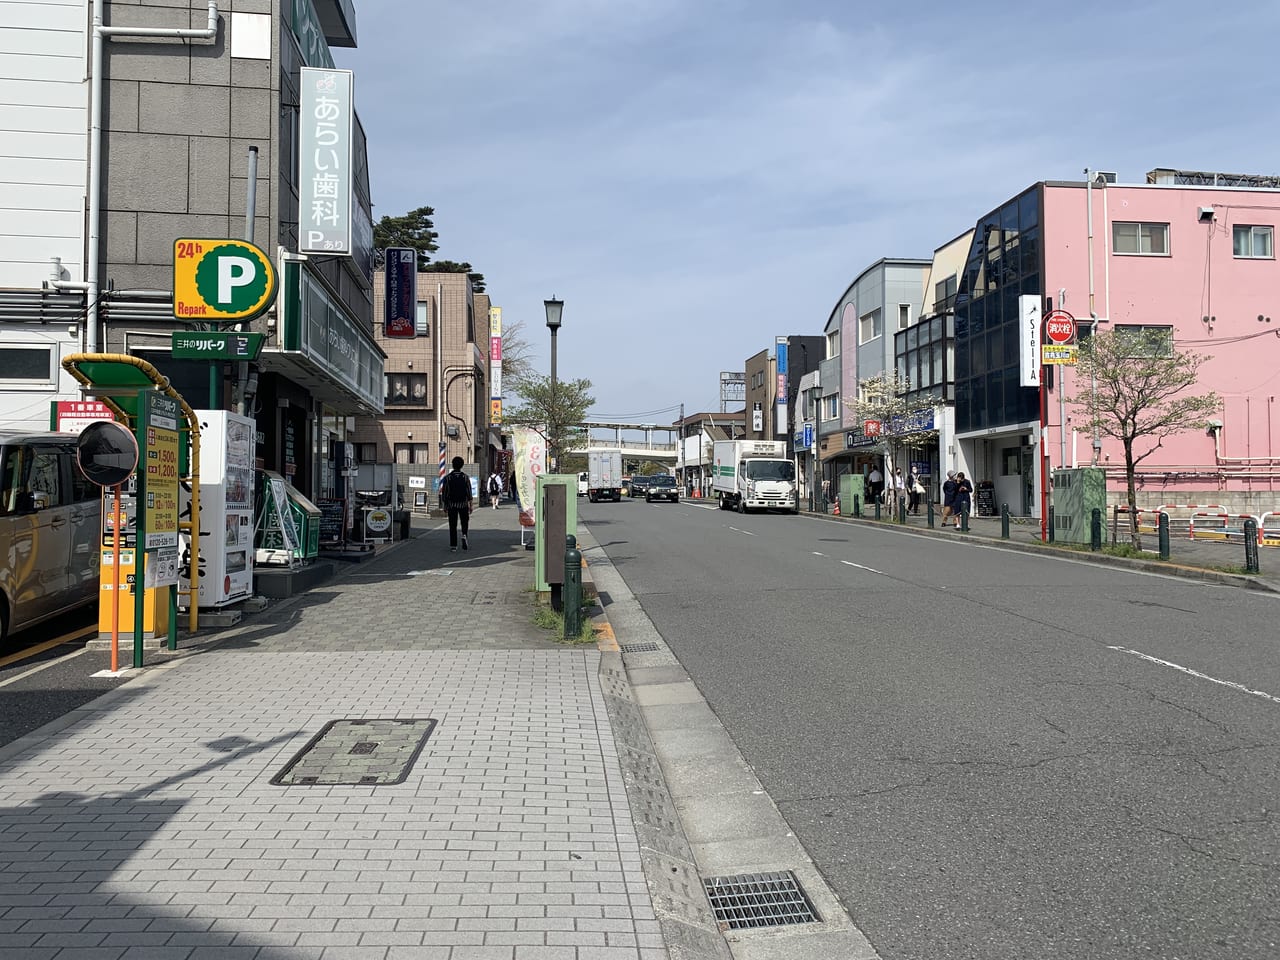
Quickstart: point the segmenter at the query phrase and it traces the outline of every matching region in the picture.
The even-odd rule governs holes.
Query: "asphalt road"
[[[1079,958],[1272,958],[1280,956],[1280,762],[1280,597],[1001,549],[946,534],[933,537],[778,514],[738,516],[697,502],[592,504],[579,500],[579,514],[693,679],[853,917],[885,960]]]

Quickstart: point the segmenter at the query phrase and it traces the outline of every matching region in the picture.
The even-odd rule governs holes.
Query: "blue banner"
[[[385,250],[384,299],[384,335],[389,338],[411,338],[415,336],[417,252],[411,248],[389,248]]]

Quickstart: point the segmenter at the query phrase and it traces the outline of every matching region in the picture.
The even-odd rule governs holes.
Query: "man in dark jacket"
[[[451,552],[456,552],[458,547],[458,527],[461,522],[461,543],[463,551],[468,549],[468,535],[469,517],[473,504],[473,498],[470,479],[462,470],[464,460],[456,455],[451,461],[452,471],[446,475],[442,483],[442,500],[448,513]]]

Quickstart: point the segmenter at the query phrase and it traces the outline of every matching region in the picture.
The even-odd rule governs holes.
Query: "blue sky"
[[[412,0],[363,0],[357,7],[359,49],[334,51],[339,66],[355,69],[357,106],[368,136],[375,219],[430,204],[442,245],[436,257],[473,263],[508,323],[522,319],[539,368],[550,369],[543,300],[555,294],[566,302],[557,355],[558,376],[593,381],[593,417],[670,423],[679,411],[719,410],[718,377],[785,334],[820,334],[837,299],[861,270],[881,257],[926,257],[1002,201],[1040,179],[1080,180],[1084,167],[1117,171],[1121,181],[1139,182],[1155,167],[1280,174],[1274,39],[1280,31],[1280,5],[1268,0],[1233,2],[897,3],[736,0]]]

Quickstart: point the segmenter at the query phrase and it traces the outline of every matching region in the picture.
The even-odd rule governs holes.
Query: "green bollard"
[[[969,532],[969,511],[962,507],[960,514],[960,526],[959,528],[961,532]]]
[[[564,617],[564,629],[563,636],[565,640],[577,640],[581,632],[582,596],[581,564],[583,559],[581,553],[576,547],[576,538],[572,535],[566,535],[566,542],[564,580],[562,595],[562,601]]]
[[[1167,562],[1170,558],[1170,540],[1168,520],[1168,514],[1162,511],[1159,515],[1158,520],[1158,533],[1159,559]]]
[[[1252,518],[1244,520],[1245,572],[1254,574],[1259,573],[1258,532],[1257,521]]]
[[[851,516],[857,518],[861,518],[862,515],[861,510],[861,499],[859,495],[856,494],[852,496],[852,509]]]
[[[927,526],[929,529],[933,529],[935,525],[935,516],[934,507],[931,499],[927,504]]]
[[[875,502],[874,519],[877,521],[881,520],[881,503],[878,497]]]
[[[1008,540],[1010,537],[1010,518],[1008,504],[1006,502],[1001,504],[1001,539]]]
[[[898,503],[898,522],[904,526],[907,522],[907,510],[906,506],[907,502],[904,498],[899,498]]]
[[[1090,535],[1090,549],[1095,552],[1100,550],[1102,545],[1102,523],[1101,510],[1097,508],[1093,508],[1091,512]]]
[[[1053,504],[1048,507],[1047,524],[1048,543],[1055,543],[1055,518]]]

